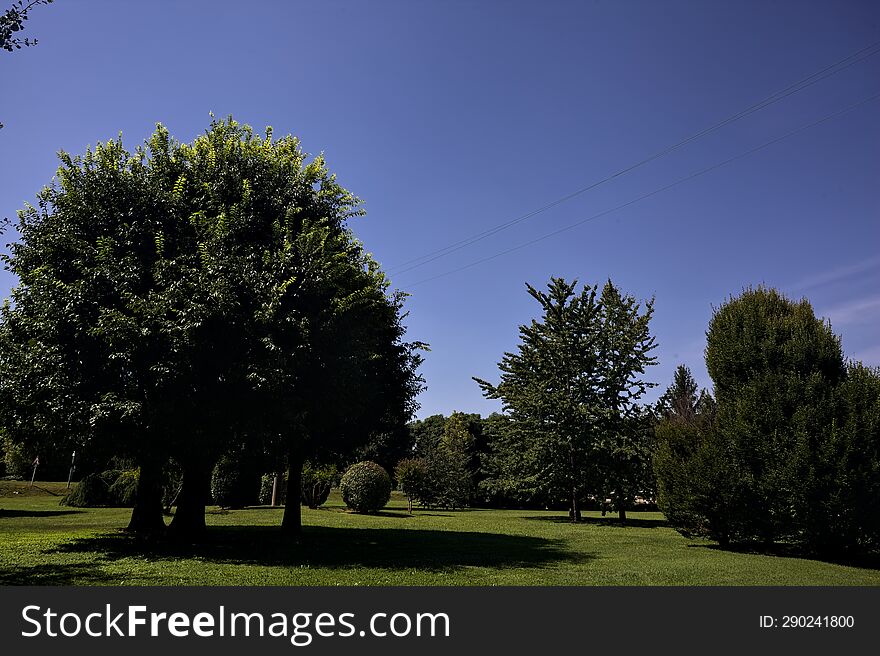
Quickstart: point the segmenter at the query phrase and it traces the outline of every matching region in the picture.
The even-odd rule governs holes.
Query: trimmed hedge
[[[369,461],[364,461],[353,465],[346,471],[341,480],[340,485],[343,499],[347,506],[356,512],[363,513],[375,512],[385,506],[390,498],[391,488],[391,480],[386,470],[376,463]]]

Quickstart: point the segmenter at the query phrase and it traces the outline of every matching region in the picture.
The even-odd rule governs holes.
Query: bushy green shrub
[[[356,512],[365,513],[377,511],[386,505],[390,497],[391,487],[391,480],[385,469],[373,462],[365,461],[354,464],[346,471],[341,480],[340,485],[343,499],[347,506]]]
[[[88,474],[62,499],[61,504],[73,507],[132,507],[136,499],[139,471],[135,469],[118,470],[112,469],[97,473]]]
[[[241,508],[248,504],[242,489],[244,483],[238,463],[230,457],[224,455],[217,462],[212,473],[211,482],[211,493],[215,503],[224,508]]]
[[[308,462],[303,465],[301,498],[302,504],[314,509],[325,503],[338,476],[336,465],[325,465],[317,466]]]
[[[63,505],[74,507],[103,507],[111,505],[110,500],[109,486],[104,479],[101,474],[93,473],[86,476],[62,498],[61,503]]]

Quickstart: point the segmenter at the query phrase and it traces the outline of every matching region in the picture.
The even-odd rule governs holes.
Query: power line
[[[389,269],[389,273],[399,275],[420,267],[482,240],[546,211],[660,158],[690,143],[813,85],[866,59],[880,53],[880,40],[857,51],[774,93],[760,101],[734,114],[723,120],[653,154],[602,179],[525,214],[449,245],[409,260]]]
[[[805,125],[744,152],[682,178],[622,204],[585,218],[568,225],[487,257],[482,258],[463,266],[426,278],[406,287],[414,287],[473,267],[486,262],[527,247],[589,222],[595,220],[629,206],[738,160],[764,149],[799,133],[847,113],[880,97],[878,93],[845,108]]]

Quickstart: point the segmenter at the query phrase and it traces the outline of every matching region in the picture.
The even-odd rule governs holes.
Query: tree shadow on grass
[[[0,508],[0,519],[9,518],[36,518],[53,517],[74,514],[81,514],[86,511],[78,510],[30,510],[4,509]]]
[[[796,545],[780,543],[775,543],[769,546],[757,543],[749,542],[747,543],[736,543],[724,546],[715,543],[709,544],[687,544],[688,548],[694,548],[733,553],[781,557],[808,560],[863,569],[880,570],[880,554],[872,554],[857,556],[845,556],[835,557],[807,552]]]
[[[108,577],[99,567],[92,563],[73,563],[69,564],[44,564],[21,566],[13,566],[7,569],[0,569],[0,586],[70,585],[106,585],[118,582],[117,578]]]
[[[668,521],[663,518],[651,519],[628,516],[626,522],[622,524],[618,517],[609,515],[605,517],[584,517],[577,523],[583,525],[583,524],[621,528],[663,528],[669,526]],[[566,516],[526,516],[522,519],[529,520],[550,522],[560,524],[572,524],[571,520]]]
[[[488,533],[384,528],[375,529],[337,528],[307,526],[298,538],[285,535],[278,527],[258,526],[233,526],[229,527],[209,527],[206,540],[197,544],[178,543],[167,541],[146,542],[121,533],[74,540],[54,549],[55,553],[85,553],[109,560],[133,557],[156,561],[192,558],[215,563],[343,569],[357,567],[399,570],[446,571],[475,566],[500,567],[541,567],[562,562],[583,562],[593,556],[568,551],[560,541],[536,537]]]

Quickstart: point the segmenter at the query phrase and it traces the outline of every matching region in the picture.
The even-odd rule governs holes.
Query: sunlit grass
[[[707,542],[687,540],[666,525],[660,513],[631,513],[629,525],[620,527],[613,518],[587,512],[584,522],[573,526],[561,512],[509,510],[417,511],[410,517],[404,499],[395,493],[388,508],[376,516],[347,513],[335,491],[322,510],[303,509],[303,537],[293,540],[279,533],[282,509],[262,507],[228,511],[212,508],[208,511],[209,539],[205,544],[142,543],[123,533],[130,511],[126,509],[74,509],[58,505],[65,484],[37,483],[35,491],[25,483],[0,483],[0,584],[220,585],[880,585],[880,570],[840,565],[813,560],[724,551]]]

